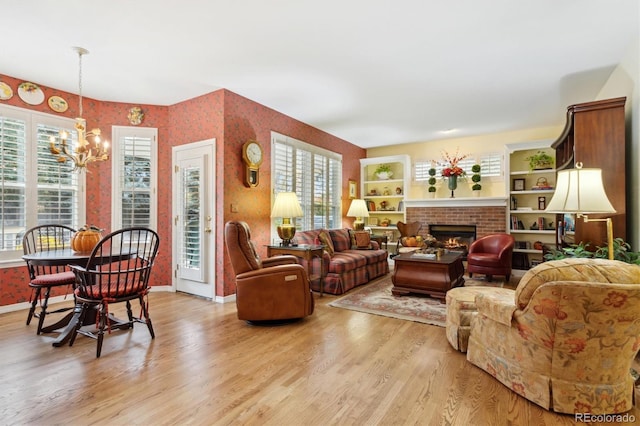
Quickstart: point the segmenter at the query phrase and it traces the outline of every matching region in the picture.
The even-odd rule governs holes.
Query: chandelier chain
[[[79,50],[79,117],[83,117],[83,105],[82,86],[82,60],[83,52]]]

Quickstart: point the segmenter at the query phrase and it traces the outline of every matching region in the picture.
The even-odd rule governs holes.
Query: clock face
[[[246,152],[247,159],[253,164],[260,164],[262,160],[262,150],[260,146],[256,143],[251,143],[247,145]]]

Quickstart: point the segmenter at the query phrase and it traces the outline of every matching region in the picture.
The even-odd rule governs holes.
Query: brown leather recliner
[[[512,271],[512,255],[515,242],[514,238],[509,234],[491,234],[478,239],[471,244],[467,257],[467,270],[470,278],[475,273],[486,274],[488,282],[492,280],[493,275],[504,275],[508,282]]]
[[[297,257],[288,255],[271,257],[261,260],[250,237],[250,230],[247,224],[241,221],[230,221],[225,224],[225,242],[236,278],[236,301],[238,318],[254,323],[269,322],[279,322],[294,319],[299,319],[312,314],[314,310],[314,300],[306,270],[297,261]]]

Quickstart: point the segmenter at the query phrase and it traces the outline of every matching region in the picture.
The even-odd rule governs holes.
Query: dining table
[[[97,253],[91,259],[91,252],[77,252],[69,248],[63,248],[26,254],[22,256],[22,259],[36,265],[48,266],[75,265],[84,267],[90,269],[103,264],[115,262],[128,259],[137,254],[137,250],[133,248],[129,250],[125,248],[118,253],[113,253],[105,252],[104,255]],[[52,343],[53,347],[58,347],[62,346],[68,342],[75,331],[79,322],[82,309],[82,304],[76,303],[74,309],[58,321],[53,324],[42,328],[42,333],[49,333],[61,330],[59,335]],[[94,309],[86,313],[83,325],[95,324],[96,318],[96,313]]]

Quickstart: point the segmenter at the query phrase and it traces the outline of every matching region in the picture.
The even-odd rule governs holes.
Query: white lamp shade
[[[616,211],[610,202],[604,189],[602,178],[602,170],[594,168],[585,169],[581,168],[558,171],[556,189],[552,198],[545,210],[546,212],[561,213],[581,213],[585,214],[596,213],[615,213]]]
[[[364,200],[362,199],[353,199],[347,213],[347,217],[369,217],[368,209]]]
[[[281,192],[276,195],[276,199],[271,213],[271,218],[288,218],[301,217],[303,216],[303,212],[297,198],[296,194],[293,192]]]

